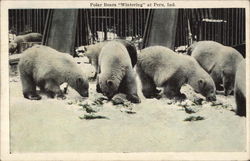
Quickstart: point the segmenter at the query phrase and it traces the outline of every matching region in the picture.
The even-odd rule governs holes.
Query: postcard
[[[249,11],[249,1],[112,1],[68,1],[1,1],[1,160],[246,160],[250,159],[249,152]]]

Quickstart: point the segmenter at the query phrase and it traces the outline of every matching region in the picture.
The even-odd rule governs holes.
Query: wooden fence
[[[192,37],[197,40],[213,40],[221,43],[225,45],[233,46],[245,43],[245,8],[217,8],[215,9],[179,9],[175,46],[188,45],[190,34],[192,34]],[[120,38],[137,39],[142,39],[146,24],[146,20],[150,9],[79,9],[79,13],[77,25],[76,42],[76,46],[90,44],[108,39]],[[43,33],[48,9],[9,9],[9,31],[18,35],[33,32]]]
[[[203,40],[211,40],[216,41],[229,46],[234,46],[245,43],[245,8],[217,8],[215,9],[180,9],[179,12],[176,42],[176,46],[184,45],[188,44],[188,39],[189,31],[187,25],[189,20],[190,28],[191,32],[194,39],[198,41]]]

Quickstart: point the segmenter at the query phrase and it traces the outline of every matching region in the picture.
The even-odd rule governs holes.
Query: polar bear
[[[42,40],[42,34],[38,33],[28,33],[30,34],[21,35],[17,36],[11,43],[10,41],[9,47],[9,51],[11,54],[15,52],[16,51],[18,53],[22,52],[21,51],[21,43],[28,42],[41,42]]]
[[[81,96],[86,97],[88,96],[88,90],[89,86],[88,81],[85,75],[82,71],[76,64],[73,59],[73,57],[66,53],[62,53],[55,50],[49,47],[40,45],[36,45],[28,49],[23,52],[18,65],[22,84],[23,94],[25,98],[33,100],[38,100],[42,98],[37,94],[36,89],[37,85],[41,91],[44,91],[49,94],[49,96],[53,98],[56,94],[58,98],[65,98],[62,91],[60,89],[60,85],[65,82],[66,82],[80,94]]]
[[[163,93],[169,98],[172,99],[182,100],[186,98],[185,94],[180,93],[180,89],[182,85],[187,84],[191,85],[196,92],[200,93],[207,98],[208,101],[216,101],[215,89],[215,85],[212,79],[206,71],[200,67],[196,60],[192,57],[185,55],[178,54],[171,50],[165,47],[161,46],[152,46],[142,50],[138,55],[138,61],[136,66],[137,72],[139,76],[142,83],[142,92],[145,97],[148,98],[156,97],[158,92],[157,93],[156,87],[163,87],[164,89]]]
[[[122,43],[126,48],[129,54],[132,65],[134,67],[137,61],[137,52],[136,48],[133,43],[130,42],[126,40],[118,39],[117,39],[110,41],[106,41],[90,45],[86,46],[85,46],[80,50],[77,49],[77,52],[82,52],[84,56],[87,56],[90,61],[90,62],[95,68],[97,72],[98,65],[98,58],[102,49],[108,42],[112,42],[114,41]],[[97,74],[96,72],[95,77],[96,79],[96,74]]]
[[[121,93],[127,94],[126,95],[127,99],[132,102],[135,103],[140,103],[140,99],[137,93],[137,91],[136,76],[132,66],[131,59],[128,52],[126,48],[121,42],[117,41],[106,42],[108,43],[102,48],[98,60],[98,64],[97,87],[97,91],[102,93],[110,99],[116,94]]]
[[[234,94],[237,108],[236,113],[238,115],[242,116],[246,116],[246,63],[244,59],[239,65],[237,68],[235,79]]]
[[[217,91],[218,90],[223,90],[224,88],[224,94],[227,95],[231,94],[233,90],[234,86],[235,78],[235,73],[238,65],[243,59],[243,57],[238,51],[231,47],[225,46],[219,43],[212,41],[198,41],[193,47],[192,51],[191,56],[195,58],[202,67],[204,69],[208,72],[213,79],[215,83]],[[223,89],[221,85],[221,84],[223,84]]]

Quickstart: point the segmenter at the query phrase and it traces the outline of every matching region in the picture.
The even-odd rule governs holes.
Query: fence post
[[[75,38],[76,34],[76,29],[78,14],[78,10],[76,9],[52,9],[48,14],[44,31],[44,35],[43,44],[51,47],[61,52],[69,53],[72,55],[74,55]]]
[[[178,9],[155,9],[150,12],[149,12],[147,21],[146,26],[146,30],[144,33],[143,43],[143,47],[145,47],[155,45],[160,45],[165,46],[173,50],[174,49],[176,32],[178,15]]]

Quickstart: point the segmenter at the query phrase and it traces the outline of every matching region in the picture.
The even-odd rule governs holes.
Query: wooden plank
[[[152,9],[151,8],[148,12],[146,21],[145,28],[143,35],[143,39],[142,48],[145,48],[148,43],[148,39],[152,24],[151,26],[150,24],[152,21],[153,14],[154,10]]]
[[[150,29],[149,30],[148,33],[149,31],[148,37],[144,37],[149,40],[144,42],[147,44],[144,44],[145,47],[150,46],[156,45],[160,45],[165,46],[173,50],[174,50],[175,40],[177,23],[178,15],[178,9],[155,9],[153,13],[151,22],[149,22],[146,24],[150,26],[146,28]]]
[[[14,55],[10,55],[9,58],[9,63],[10,65],[14,65],[18,64],[18,60],[19,61],[22,54],[12,54]]]
[[[47,30],[46,38],[44,40],[44,44],[53,48],[61,52],[68,53],[72,55],[74,54],[75,39],[76,33],[76,29],[78,14],[78,10],[76,9],[54,9],[51,15],[51,22],[47,22],[48,27],[46,28]]]

